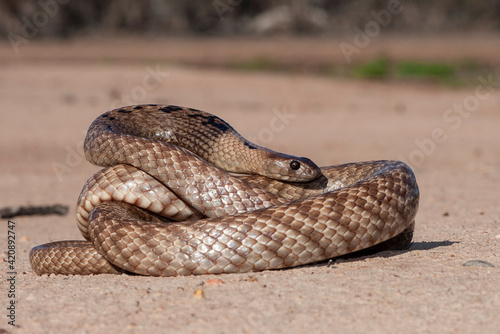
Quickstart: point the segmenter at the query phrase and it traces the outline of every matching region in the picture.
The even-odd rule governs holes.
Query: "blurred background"
[[[500,1],[448,0],[444,1],[376,0],[359,1],[335,0],[286,1],[282,0],[266,1],[219,0],[203,1],[144,0],[85,1],[75,0],[3,0],[0,4],[0,36],[12,52],[0,54],[4,61],[35,59],[95,59],[169,62],[200,66],[223,67],[235,70],[302,72],[338,77],[388,79],[432,80],[452,86],[470,83],[479,73],[490,73],[499,62]],[[32,41],[68,43],[62,50],[48,51],[25,47]],[[75,41],[82,42],[83,49],[71,51]]]
[[[437,2],[430,0],[415,1],[357,0],[312,0],[306,1],[264,0],[246,1],[238,0],[186,1],[164,0],[150,0],[138,1],[130,0],[90,1],[72,0],[3,0],[0,5],[0,31],[4,34],[11,32],[20,33],[22,28],[21,16],[30,18],[42,9],[51,17],[39,33],[39,37],[51,37],[66,38],[96,34],[106,34],[110,36],[133,34],[145,34],[151,36],[194,35],[220,35],[229,36],[240,35],[289,34],[312,35],[324,34],[328,35],[349,33],[354,25],[363,25],[372,19],[371,10],[378,11],[391,5],[401,12],[394,16],[384,27],[386,31],[415,33],[432,32],[468,32],[472,30],[497,32],[500,28],[500,1],[476,0],[446,0]],[[34,20],[41,24],[44,19],[40,13]]]

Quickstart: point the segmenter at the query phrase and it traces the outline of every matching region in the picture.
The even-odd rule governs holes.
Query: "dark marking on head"
[[[157,104],[146,104],[146,106],[158,107],[157,106],[159,105]]]
[[[104,114],[100,117],[108,117],[108,115],[106,114]]]
[[[159,110],[165,113],[169,113],[181,110],[184,108],[177,106],[173,105],[169,105],[164,107],[159,108]]]
[[[200,110],[192,108],[189,108],[190,111],[196,112],[200,112]]]
[[[115,117],[110,117],[109,119],[111,120],[115,120]]]
[[[112,129],[111,125],[107,125],[108,130],[112,131]]]
[[[132,111],[133,110],[120,109],[118,110],[117,111],[117,112],[124,113],[131,113]]]
[[[141,106],[135,106],[133,109],[137,110],[142,109],[144,108]]]
[[[246,146],[250,149],[257,149],[257,148],[249,143],[250,142],[245,141],[244,144]]]
[[[296,161],[297,160],[292,160],[290,163],[290,168],[293,170],[298,170],[300,167],[300,162]]]

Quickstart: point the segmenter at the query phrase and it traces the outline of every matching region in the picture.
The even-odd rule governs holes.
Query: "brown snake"
[[[84,186],[77,205],[78,226],[86,241],[59,241],[35,247],[30,251],[30,263],[36,274],[89,274],[130,272],[144,275],[165,276],[244,272],[293,267],[336,257],[392,240],[406,233],[411,235],[419,200],[419,190],[413,173],[407,165],[398,161],[376,161],[347,164],[320,168],[308,159],[278,153],[256,145],[243,138],[228,124],[216,116],[198,110],[168,105],[138,105],[111,110],[97,118],[90,127],[84,144],[87,159],[95,164],[106,167],[91,177]]]

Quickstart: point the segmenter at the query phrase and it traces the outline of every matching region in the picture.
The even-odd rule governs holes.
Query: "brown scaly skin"
[[[166,276],[253,271],[291,267],[327,259],[365,249],[394,240],[400,245],[409,245],[419,201],[419,192],[413,172],[405,163],[394,161],[376,161],[317,168],[307,159],[288,156],[278,156],[290,166],[291,160],[299,162],[302,168],[309,169],[315,177],[306,182],[287,182],[254,175],[237,177],[230,175],[218,167],[243,168],[231,159],[246,161],[253,167],[238,172],[280,175],[284,178],[296,178],[296,171],[281,164],[280,168],[262,172],[263,162],[254,160],[268,159],[278,154],[250,143],[237,134],[228,124],[215,116],[196,110],[174,106],[142,105],[116,109],[100,116],[91,126],[85,142],[86,156],[92,162],[107,167],[90,178],[85,185],[77,205],[78,226],[87,241],[52,243],[35,247],[30,253],[30,261],[35,273],[79,274],[131,272],[144,275]],[[186,150],[195,149],[195,155]],[[203,159],[214,161],[208,164]]]

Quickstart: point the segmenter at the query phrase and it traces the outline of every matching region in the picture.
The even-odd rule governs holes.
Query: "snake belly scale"
[[[76,207],[77,224],[85,240],[53,242],[32,248],[29,261],[36,274],[88,274],[129,272],[144,275],[165,276],[231,273],[287,268],[328,259],[380,244],[413,230],[419,199],[419,192],[415,177],[410,168],[402,162],[385,160],[345,164],[320,168],[310,160],[273,151],[250,142],[241,136],[227,123],[216,116],[199,110],[169,105],[135,105],[111,110],[98,117],[90,126],[84,145],[86,157],[90,162],[105,167],[90,178],[84,186]]]

